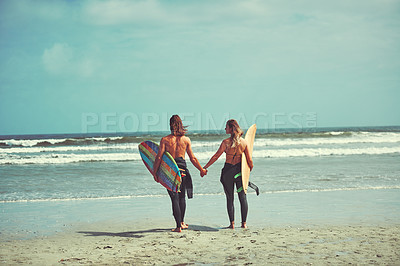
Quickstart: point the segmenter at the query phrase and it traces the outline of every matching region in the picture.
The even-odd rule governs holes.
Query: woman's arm
[[[214,162],[218,160],[221,155],[222,155],[225,150],[225,145],[224,141],[223,141],[220,146],[216,153],[212,156],[208,163],[205,165],[204,169],[206,169],[211,166]]]
[[[250,154],[248,147],[247,143],[244,151],[246,158],[247,163],[250,169],[250,172],[253,168],[253,163],[252,156]]]
[[[157,154],[153,167],[153,171],[152,173],[155,181],[158,182],[159,182],[158,177],[157,178],[156,174],[161,163],[161,159],[163,154],[164,154],[165,150],[165,144],[162,138],[161,140],[158,153]]]

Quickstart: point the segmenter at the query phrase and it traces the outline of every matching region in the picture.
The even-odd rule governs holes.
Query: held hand
[[[200,172],[201,177],[203,177],[207,174],[208,170],[203,168]]]
[[[203,176],[207,175],[208,171],[207,169],[203,169],[202,173],[202,177],[205,177]]]

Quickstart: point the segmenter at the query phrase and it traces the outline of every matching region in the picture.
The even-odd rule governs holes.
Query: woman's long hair
[[[240,138],[243,134],[243,132],[239,125],[237,121],[233,119],[231,119],[227,121],[227,126],[232,130],[230,140],[231,138],[232,145],[231,147],[233,148],[239,145],[240,143]]]
[[[170,119],[170,129],[172,134],[176,136],[184,136],[187,131],[186,126],[183,126],[183,124],[181,118],[177,115],[173,115]]]

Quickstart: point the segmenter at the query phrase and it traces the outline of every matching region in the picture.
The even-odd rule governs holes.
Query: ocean
[[[26,135],[0,136],[0,203],[38,201],[56,201],[158,197],[167,195],[165,189],[155,182],[141,160],[138,150],[138,143],[149,139],[157,142],[168,132],[153,132],[155,133],[91,134]],[[285,129],[273,131],[257,130],[253,155],[255,165],[250,180],[259,187],[261,193],[294,193],[304,191],[367,190],[380,189],[400,189],[400,127],[371,127],[367,128],[320,128],[303,131],[296,129]],[[188,163],[193,178],[195,195],[223,195],[223,190],[218,178],[224,162],[224,154],[210,169],[207,176],[202,178],[192,164]],[[215,152],[226,135],[221,132],[188,132],[194,153],[203,166]]]

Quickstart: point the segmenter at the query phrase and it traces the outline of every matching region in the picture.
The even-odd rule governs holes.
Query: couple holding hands
[[[253,167],[253,163],[246,141],[242,138],[243,132],[235,119],[227,121],[225,131],[231,136],[223,141],[217,151],[203,168],[193,153],[190,139],[184,134],[188,131],[183,125],[181,118],[177,115],[173,115],[170,119],[170,126],[171,134],[162,138],[160,144],[159,150],[153,168],[153,177],[158,183],[158,178],[156,174],[161,162],[161,158],[165,151],[169,152],[176,162],[181,172],[182,181],[180,189],[180,192],[174,192],[167,190],[171,199],[173,213],[176,223],[176,228],[172,230],[179,233],[183,229],[187,229],[188,225],[184,221],[186,206],[185,194],[187,193],[189,199],[193,197],[193,187],[192,180],[185,161],[185,154],[187,153],[193,165],[199,170],[202,177],[207,174],[207,170],[225,151],[226,155],[226,161],[221,173],[221,182],[223,186],[227,201],[227,209],[230,222],[229,228],[234,229],[234,189],[235,183],[238,194],[241,207],[241,213],[242,219],[241,228],[247,228],[246,221],[248,209],[248,205],[245,193],[242,186],[241,169],[242,153],[246,156],[247,162],[251,170]]]

